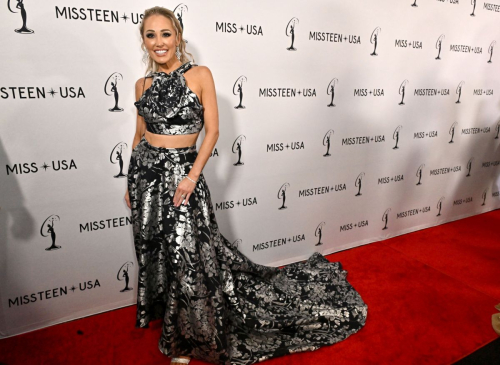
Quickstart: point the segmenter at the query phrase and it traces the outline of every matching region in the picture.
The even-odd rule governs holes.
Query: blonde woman
[[[209,189],[202,172],[219,137],[218,109],[214,83],[210,69],[187,59],[181,25],[171,10],[156,6],[145,11],[140,28],[144,51],[148,59],[148,75],[136,82],[137,127],[128,172],[128,188],[125,198],[132,213],[134,242],[139,269],[136,327],[147,328],[151,320],[162,319],[162,332],[158,344],[160,352],[172,358],[171,364],[187,364],[192,357],[214,364],[251,364],[290,353],[313,350],[342,340],[364,327],[368,307],[345,278],[346,274],[339,262],[331,263],[317,252],[306,261],[289,265],[283,269],[253,263],[219,232]],[[197,137],[204,127],[205,136],[198,152],[196,147]]]

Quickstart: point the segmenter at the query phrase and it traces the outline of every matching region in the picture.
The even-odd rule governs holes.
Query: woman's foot
[[[190,357],[184,356],[179,356],[172,358],[170,365],[179,365],[188,364],[190,361]]]

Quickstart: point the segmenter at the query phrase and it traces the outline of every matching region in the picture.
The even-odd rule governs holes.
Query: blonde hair
[[[192,54],[186,51],[186,44],[183,38],[183,31],[179,21],[175,15],[172,11],[166,8],[160,6],[156,6],[145,10],[144,15],[139,27],[141,39],[144,39],[144,26],[146,19],[153,15],[161,15],[171,20],[173,26],[176,34],[176,39],[180,36],[179,51],[181,54],[180,60],[183,65],[185,63],[191,60],[187,56],[189,54],[191,59],[194,63],[194,58]],[[146,72],[152,71],[154,72],[158,71],[158,64],[150,57],[148,57],[148,62]],[[140,48],[145,52],[148,52],[143,41]]]

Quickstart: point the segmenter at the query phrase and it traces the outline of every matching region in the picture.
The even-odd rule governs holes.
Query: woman
[[[149,57],[149,75],[136,82],[137,129],[134,139],[128,174],[128,189],[125,198],[132,211],[134,241],[139,268],[136,327],[146,328],[151,320],[163,317],[162,332],[158,345],[161,353],[173,357],[171,364],[188,363],[192,357],[216,364],[251,364],[290,353],[311,350],[340,341],[359,330],[365,324],[368,307],[345,278],[346,273],[339,262],[331,263],[317,252],[306,261],[289,265],[282,269],[253,263],[219,232],[209,189],[202,172],[219,136],[217,103],[214,83],[210,69],[187,60],[180,23],[171,11],[161,7],[146,9],[140,28],[144,49]],[[205,136],[198,153],[196,149],[197,136],[205,125]]]

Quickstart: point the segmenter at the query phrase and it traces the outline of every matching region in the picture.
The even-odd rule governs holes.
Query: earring
[[[176,56],[180,61],[181,57],[181,54],[179,48],[179,46],[177,46],[176,51]]]
[[[145,51],[144,52],[143,57],[142,59],[144,63],[147,63],[149,56],[149,54],[147,50]]]

